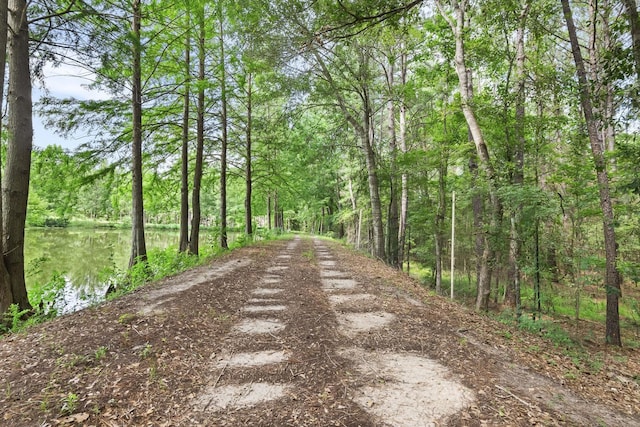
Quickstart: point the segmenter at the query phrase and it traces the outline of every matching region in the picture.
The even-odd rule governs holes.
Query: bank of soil
[[[407,276],[331,242],[307,237],[260,244],[237,250],[204,266],[150,285],[123,297],[1,339],[0,345],[0,425],[15,426],[76,425],[99,426],[307,426],[544,425],[640,425],[640,365],[637,351],[592,345],[590,358],[581,358],[542,339],[504,325],[427,292]]]

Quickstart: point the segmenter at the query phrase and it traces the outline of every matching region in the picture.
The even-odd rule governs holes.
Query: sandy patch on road
[[[203,411],[210,411],[214,412],[253,406],[258,404],[274,400],[284,396],[286,392],[292,386],[284,384],[258,383],[252,383],[241,385],[230,385],[218,387],[212,386],[204,390],[195,403],[196,409]]]
[[[218,358],[216,364],[215,368],[236,367],[252,367],[285,362],[287,359],[287,355],[284,351],[268,350],[263,351],[247,352],[229,355],[225,355]]]
[[[357,348],[341,350],[341,355],[357,363],[357,369],[370,379],[369,384],[360,388],[353,399],[367,411],[376,416],[383,422],[393,426],[414,427],[433,426],[440,425],[439,421],[470,405],[474,400],[473,392],[454,380],[445,367],[428,358],[408,353],[372,352]]]
[[[277,319],[244,319],[234,326],[235,330],[242,333],[253,334],[275,333],[280,331],[285,328],[286,325]]]
[[[339,331],[346,336],[352,336],[358,333],[372,331],[370,330],[380,329],[390,324],[395,318],[394,314],[383,312],[365,312],[361,313],[335,313],[339,324]]]
[[[323,289],[327,291],[338,290],[346,290],[355,288],[357,284],[356,280],[350,279],[322,279]]]

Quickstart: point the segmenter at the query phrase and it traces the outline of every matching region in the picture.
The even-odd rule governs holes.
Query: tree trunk
[[[23,0],[10,0],[8,25],[10,37],[9,42],[9,82],[8,105],[9,110],[8,127],[10,136],[7,148],[7,159],[3,190],[4,250],[4,260],[10,283],[11,303],[17,304],[21,310],[31,309],[26,290],[24,267],[24,236],[29,184],[33,133],[32,122],[32,113],[31,80],[29,61],[29,34],[27,18],[27,3]],[[6,299],[9,293],[6,288],[2,293]]]
[[[483,253],[480,259],[481,264],[479,270],[476,310],[487,310],[491,286],[490,280],[491,276],[491,268],[490,264],[494,257],[493,245],[490,239],[490,233],[498,231],[498,221],[500,209],[500,204],[497,194],[497,187],[495,174],[484,138],[473,108],[473,89],[469,71],[466,65],[464,38],[466,20],[465,16],[467,4],[467,0],[459,1],[453,1],[454,13],[454,19],[451,19],[442,6],[441,2],[437,0],[436,4],[441,14],[451,27],[455,40],[455,68],[458,75],[462,110],[478,154],[479,165],[489,185],[489,194],[492,210],[489,230],[483,237],[484,244]]]
[[[221,56],[220,61],[221,75],[220,80],[221,102],[221,124],[222,136],[221,141],[220,192],[220,218],[221,222],[220,237],[220,246],[224,249],[228,249],[227,234],[227,157],[228,135],[227,101],[226,86],[226,66],[224,42],[224,21],[222,13],[222,6],[219,5],[219,25],[220,23],[219,31],[220,53]]]
[[[273,209],[274,225],[274,229],[278,230],[279,228],[279,211],[280,209],[278,200],[278,196],[277,191],[274,195],[273,200]]]
[[[5,264],[4,253],[4,226],[3,193],[0,188],[0,315],[6,311],[13,301],[10,278]],[[8,1],[0,1],[0,100],[4,100],[4,93],[6,62],[8,27]],[[0,148],[2,145],[2,134],[3,126],[0,119]],[[0,174],[0,184],[2,181],[1,172]],[[3,167],[0,163],[0,172]]]
[[[272,230],[272,201],[271,192],[269,192],[267,196],[267,218],[268,230]]]
[[[632,39],[632,45],[635,68],[637,76],[636,87],[640,86],[640,20],[638,15],[637,0],[623,0],[624,5],[630,25],[630,31]]]
[[[252,222],[252,121],[252,76],[250,72],[248,78],[247,101],[247,117],[246,140],[246,153],[245,176],[245,234],[249,235],[253,235]],[[271,229],[271,211],[269,207],[269,229]]]
[[[185,84],[183,98],[182,142],[181,149],[181,196],[180,219],[179,251],[183,252],[187,251],[189,244],[189,180],[188,174],[189,152],[189,125],[190,103],[190,91],[191,69],[190,63],[191,39],[191,33],[189,29],[191,24],[187,10],[187,28],[185,44]]]
[[[141,5],[140,0],[133,0],[133,20],[132,24],[133,42],[133,50],[132,102],[133,116],[132,165],[132,248],[129,263],[130,268],[140,262],[146,262],[147,257],[144,227],[143,188],[142,163],[142,106],[141,99],[142,95],[141,84],[141,44],[140,40],[141,26]]]
[[[446,213],[446,181],[448,162],[448,156],[441,153],[440,165],[438,172],[438,205],[436,214],[434,235],[435,243],[435,277],[436,293],[440,296],[442,289],[443,252],[445,242],[445,229],[444,225]]]
[[[474,253],[476,264],[476,279],[478,282],[481,275],[482,260],[485,243],[484,218],[485,217],[484,208],[484,198],[479,189],[479,173],[477,161],[477,154],[473,153],[470,157],[468,163],[472,181],[471,187],[472,191],[473,230],[474,238]],[[480,290],[479,284],[477,284],[477,292]],[[469,133],[469,140],[473,139]]]
[[[401,201],[398,238],[399,242],[399,251],[398,255],[399,261],[399,265],[402,267],[405,256],[404,254],[406,242],[406,235],[408,212],[408,204],[409,200],[408,191],[408,176],[404,171],[401,175]],[[407,154],[406,129],[406,103],[403,94],[400,101],[399,114],[399,141],[401,154]],[[400,72],[403,91],[406,85],[407,65],[407,55],[403,52],[401,55],[401,68]]]
[[[568,0],[561,0],[570,40],[579,84],[580,99],[589,137],[598,182],[600,202],[603,218],[603,227],[606,263],[605,281],[604,285],[607,299],[606,318],[606,343],[621,346],[621,342],[619,318],[619,298],[621,294],[621,277],[617,268],[617,248],[614,224],[614,215],[609,186],[609,179],[607,169],[607,164],[604,154],[604,149],[599,130],[599,124],[593,113],[590,88],[573,18],[572,11]]]
[[[204,128],[205,92],[204,93],[205,71],[205,36],[206,38],[204,16],[205,12],[203,7],[199,12],[198,23],[200,32],[198,42],[198,57],[199,65],[198,78],[199,82],[198,91],[198,97],[196,125],[197,126],[196,145],[196,155],[194,171],[192,194],[192,213],[191,232],[189,240],[189,252],[195,255],[199,255],[199,235],[201,219],[201,207],[200,202],[201,186],[203,171]]]
[[[391,95],[388,105],[388,127],[390,158],[390,198],[388,212],[388,222],[387,226],[388,234],[387,239],[388,243],[387,258],[387,262],[392,266],[396,268],[400,268],[399,255],[399,218],[397,194],[397,177],[398,173],[397,160],[397,139],[395,123],[395,101],[393,96],[394,88],[394,74],[395,72],[393,63],[390,63],[387,75],[387,81],[390,95]]]
[[[526,21],[530,5],[526,2],[520,16],[516,39],[516,81],[517,89],[515,103],[515,123],[514,130],[516,142],[513,161],[514,167],[512,177],[512,183],[518,187],[522,187],[524,179],[525,123],[525,85],[527,76],[525,74],[525,37]],[[510,227],[509,260],[508,278],[505,293],[505,302],[515,309],[519,318],[520,312],[520,268],[519,264],[521,248],[519,228],[522,207],[520,203],[511,214]]]
[[[368,175],[368,182],[372,215],[373,248],[373,254],[377,259],[385,260],[385,252],[381,202],[379,194],[379,187],[375,154],[373,146],[373,127],[370,108],[367,95],[363,116],[364,126],[367,131],[361,136],[362,148],[365,154],[366,164]]]

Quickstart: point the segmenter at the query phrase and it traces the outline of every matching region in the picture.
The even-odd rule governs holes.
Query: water
[[[27,289],[31,289],[37,284],[46,284],[57,272],[64,281],[63,297],[56,304],[59,314],[78,310],[104,298],[108,284],[108,272],[123,271],[127,268],[130,254],[130,229],[94,229],[72,228],[27,228],[25,239],[25,262]],[[145,230],[147,249],[164,249],[171,245],[176,246],[179,238],[179,231],[167,230]]]

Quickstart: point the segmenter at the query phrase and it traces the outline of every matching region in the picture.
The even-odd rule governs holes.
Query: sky
[[[89,90],[86,86],[92,81],[92,75],[87,71],[75,66],[65,64],[57,67],[46,66],[44,70],[46,90],[50,96],[61,98],[68,98],[73,97],[77,99],[104,99],[108,97],[107,93]],[[72,136],[68,138],[64,138],[56,134],[53,129],[47,129],[44,124],[42,118],[38,114],[34,112],[33,122],[34,134],[34,146],[42,148],[54,144],[62,146],[63,148],[73,150],[87,140],[81,136]],[[45,91],[37,85],[34,85],[32,94],[34,103],[38,101]]]

